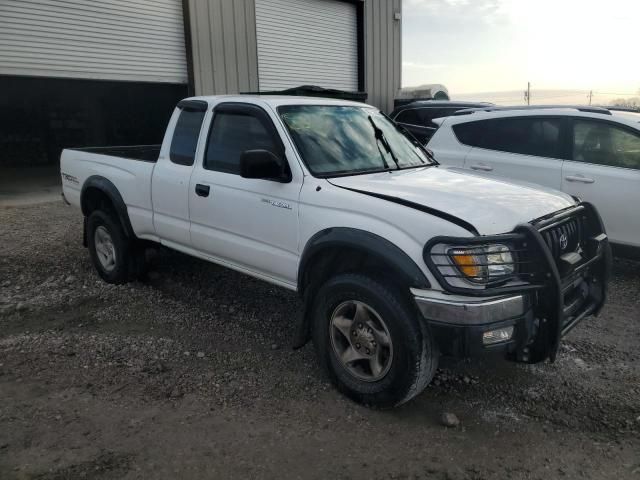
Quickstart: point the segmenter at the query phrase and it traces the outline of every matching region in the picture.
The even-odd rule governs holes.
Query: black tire
[[[432,379],[435,373],[439,358],[439,354],[427,329],[420,318],[416,308],[412,308],[409,299],[393,287],[361,274],[341,274],[331,279],[320,288],[315,298],[311,312],[313,316],[313,339],[319,361],[339,391],[359,403],[379,408],[389,408],[403,404],[422,392]],[[393,350],[388,371],[377,381],[363,381],[352,374],[342,363],[332,345],[331,316],[338,306],[351,301],[360,302],[372,308],[382,319],[388,330]]]
[[[100,210],[96,210],[89,215],[87,223],[87,239],[89,252],[92,262],[100,277],[108,283],[115,284],[122,284],[131,280],[135,277],[136,269],[136,258],[135,245],[125,234],[119,219],[112,214]],[[115,254],[115,261],[113,267],[108,269],[102,264],[98,257],[98,253],[96,249],[96,232],[100,227],[105,228],[112,241],[113,247]]]

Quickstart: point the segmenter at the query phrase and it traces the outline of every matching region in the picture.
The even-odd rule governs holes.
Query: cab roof
[[[221,101],[238,102],[268,105],[275,107],[286,105],[311,105],[334,106],[350,106],[372,108],[376,107],[363,103],[345,100],[320,97],[311,97],[287,95],[263,95],[241,94],[239,95],[226,95],[198,96],[186,98],[185,100],[193,100],[206,101],[210,106]]]

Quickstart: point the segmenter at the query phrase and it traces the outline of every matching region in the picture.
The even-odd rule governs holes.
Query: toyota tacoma
[[[312,338],[320,362],[337,388],[354,400],[371,406],[392,407],[408,401],[429,385],[441,356],[466,357],[497,351],[509,360],[531,363],[554,359],[562,337],[581,321],[599,312],[605,302],[611,254],[602,221],[593,206],[560,192],[440,166],[423,146],[377,109],[360,103],[316,98],[255,96],[212,96],[184,99],[174,109],[162,145],[66,149],[61,156],[61,174],[65,201],[80,208],[84,217],[84,240],[97,273],[108,283],[124,283],[144,273],[144,249],[159,245],[230,268],[297,292],[304,301],[299,317],[291,320],[292,343],[299,348]]]

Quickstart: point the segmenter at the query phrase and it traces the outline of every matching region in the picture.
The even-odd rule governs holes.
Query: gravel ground
[[[295,294],[230,271],[165,250],[154,256],[148,282],[112,287],[99,280],[81,243],[81,215],[74,209],[55,203],[0,210],[0,479],[241,478],[504,479],[593,478],[640,479],[640,290],[639,263],[616,260],[610,300],[601,317],[584,322],[565,339],[557,363],[525,366],[488,358],[477,361],[443,362],[434,381],[420,397],[398,410],[380,412],[361,407],[336,394],[316,365],[311,345],[294,352],[290,347],[291,327],[300,306]]]

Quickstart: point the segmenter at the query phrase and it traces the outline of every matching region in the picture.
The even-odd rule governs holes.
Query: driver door
[[[201,161],[196,165],[191,180],[189,199],[191,226],[191,238],[194,248],[206,255],[240,270],[250,271],[287,286],[294,286],[296,281],[298,257],[298,205],[303,176],[297,163],[289,150],[283,147],[280,135],[269,113],[258,105],[238,102],[223,102],[215,107]],[[267,149],[275,154],[287,156],[292,175],[291,182],[285,183],[262,179],[248,179],[240,176],[240,156],[245,150]]]

